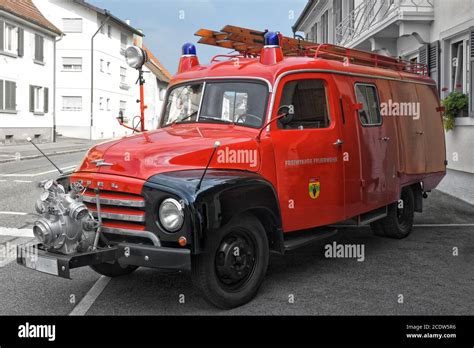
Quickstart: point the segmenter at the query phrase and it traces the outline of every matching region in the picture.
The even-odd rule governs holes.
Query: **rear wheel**
[[[254,298],[264,278],[268,265],[269,253],[268,242],[265,231],[259,220],[252,215],[246,214],[235,218],[220,230],[209,232],[204,253],[193,257],[192,268],[193,281],[200,290],[207,301],[220,308],[229,309],[243,305]]]
[[[413,228],[414,212],[414,194],[411,187],[405,187],[402,191],[400,200],[388,206],[388,213],[386,217],[371,224],[371,227],[375,235],[398,239],[406,238],[411,232]]]
[[[116,261],[117,262],[111,263],[104,263],[90,266],[94,271],[102,275],[103,275],[114,278],[113,277],[123,276],[131,273],[138,269],[138,266],[124,265],[122,265]]]

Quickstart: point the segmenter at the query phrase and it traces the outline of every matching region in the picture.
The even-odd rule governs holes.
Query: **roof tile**
[[[0,0],[0,10],[3,10],[31,22],[57,34],[57,35],[61,35],[62,33],[60,30],[49,21],[48,21],[34,4],[31,0]]]

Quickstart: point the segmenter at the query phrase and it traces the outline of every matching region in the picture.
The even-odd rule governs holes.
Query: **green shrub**
[[[453,130],[455,126],[455,119],[461,111],[468,111],[469,99],[467,95],[460,92],[454,91],[449,94],[447,98],[442,101],[442,104],[445,108],[445,113],[443,119],[444,126],[447,131]]]

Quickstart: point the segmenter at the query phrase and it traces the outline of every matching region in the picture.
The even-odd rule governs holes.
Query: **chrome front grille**
[[[112,191],[100,191],[99,195],[102,224],[102,232],[124,237],[137,237],[146,239],[156,246],[160,246],[160,241],[153,233],[146,231],[145,226],[146,217],[145,210],[145,201],[143,197],[139,195]],[[93,189],[87,189],[81,198],[95,218],[97,216],[96,195]]]

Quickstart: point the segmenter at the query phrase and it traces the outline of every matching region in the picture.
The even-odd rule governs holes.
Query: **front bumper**
[[[191,270],[191,254],[189,249],[182,249],[162,247],[156,247],[125,243],[120,243],[111,247],[89,252],[66,255],[58,254],[46,251],[42,244],[31,246],[21,245],[17,246],[17,263],[25,267],[49,274],[70,279],[70,270],[76,268],[109,262],[118,262],[122,264],[164,269],[181,270]]]

